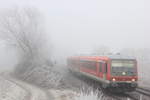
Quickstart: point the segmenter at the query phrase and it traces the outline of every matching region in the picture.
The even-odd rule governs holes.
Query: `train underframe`
[[[110,82],[110,83],[106,85],[105,83],[105,87],[103,82],[102,86],[103,88],[113,92],[120,92],[118,93],[125,92],[131,92],[135,91],[135,90],[137,87],[137,82],[133,82],[129,83],[125,82]]]
[[[101,80],[96,80],[92,78],[85,75],[81,74],[82,73],[74,70],[73,71],[69,69],[70,72],[81,77],[83,77],[87,79],[91,79],[91,82],[94,81],[98,83],[100,83],[101,87],[106,90],[113,92],[119,93],[130,92],[135,91],[135,90],[137,87],[138,85],[136,80],[135,82],[129,81],[131,82],[124,81],[120,82],[118,81],[112,82],[114,81],[108,81],[107,79],[107,83],[105,79],[105,81],[103,80],[99,81]]]

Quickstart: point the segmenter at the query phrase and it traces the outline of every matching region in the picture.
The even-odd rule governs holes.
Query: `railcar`
[[[77,74],[79,74],[83,76],[85,76],[100,83],[102,87],[102,88],[112,90],[110,91],[123,92],[130,92],[135,90],[138,85],[138,79],[137,66],[137,62],[135,58],[131,57],[125,57],[120,55],[114,56],[114,55],[112,56],[78,56],[70,57],[67,59],[67,63],[69,70]]]

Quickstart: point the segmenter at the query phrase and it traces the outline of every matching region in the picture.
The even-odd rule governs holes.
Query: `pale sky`
[[[42,12],[46,19],[45,19],[47,26],[48,31],[51,38],[53,42],[55,49],[57,49],[59,53],[67,53],[72,51],[77,52],[87,52],[97,46],[101,45],[105,45],[113,49],[113,50],[117,50],[123,48],[149,48],[150,40],[150,4],[150,0],[4,0],[0,0],[0,8],[2,9],[6,8],[10,8],[14,6],[21,6],[25,7],[28,6],[38,8]]]

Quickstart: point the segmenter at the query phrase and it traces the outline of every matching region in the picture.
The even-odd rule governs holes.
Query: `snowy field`
[[[29,96],[29,94],[26,90],[15,84],[1,77],[0,78],[0,100],[28,100]]]
[[[53,89],[45,90],[40,88],[24,82],[11,77],[5,77],[1,76],[0,79],[0,100],[101,100],[99,99],[98,98],[96,93],[95,95],[92,91],[90,94],[78,93],[75,91],[74,91],[67,89],[61,90],[57,89]]]
[[[39,88],[24,82],[11,77],[7,77],[9,76],[3,77],[4,76],[0,77],[0,100],[51,100],[48,94],[43,90]]]
[[[70,80],[71,82],[71,76],[68,74],[66,74],[66,69],[62,67],[61,74],[66,76],[65,78],[69,77],[68,78],[69,80],[63,84],[67,85],[68,88],[60,88],[54,89],[56,88],[50,89],[43,89],[25,82],[22,81],[12,77],[8,75],[1,75],[0,80],[0,100],[104,100],[104,98],[100,96],[98,96],[98,94],[92,91],[91,92],[87,94],[81,91],[80,93],[78,90],[78,93],[75,89],[71,89],[69,85],[70,84],[65,84]],[[140,66],[139,71],[139,80],[140,86],[144,86],[149,87],[150,85],[149,79],[150,80],[149,76],[149,72],[150,68],[147,66],[150,64],[143,64],[142,63],[143,67]],[[73,81],[70,83],[77,85],[82,85],[77,81]],[[56,71],[59,69],[55,69]]]

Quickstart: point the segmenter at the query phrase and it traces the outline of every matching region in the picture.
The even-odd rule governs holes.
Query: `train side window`
[[[80,66],[88,69],[96,71],[96,62],[90,61],[80,61]]]
[[[91,66],[90,66],[92,70],[96,71],[96,62],[91,62]]]
[[[102,72],[102,63],[100,61],[99,66],[99,72]]]
[[[107,63],[104,63],[104,73],[107,73]]]
[[[80,61],[80,65],[81,67],[85,67],[85,61]]]
[[[85,67],[91,70],[97,71],[96,70],[96,62],[90,61],[86,61],[85,63]]]

